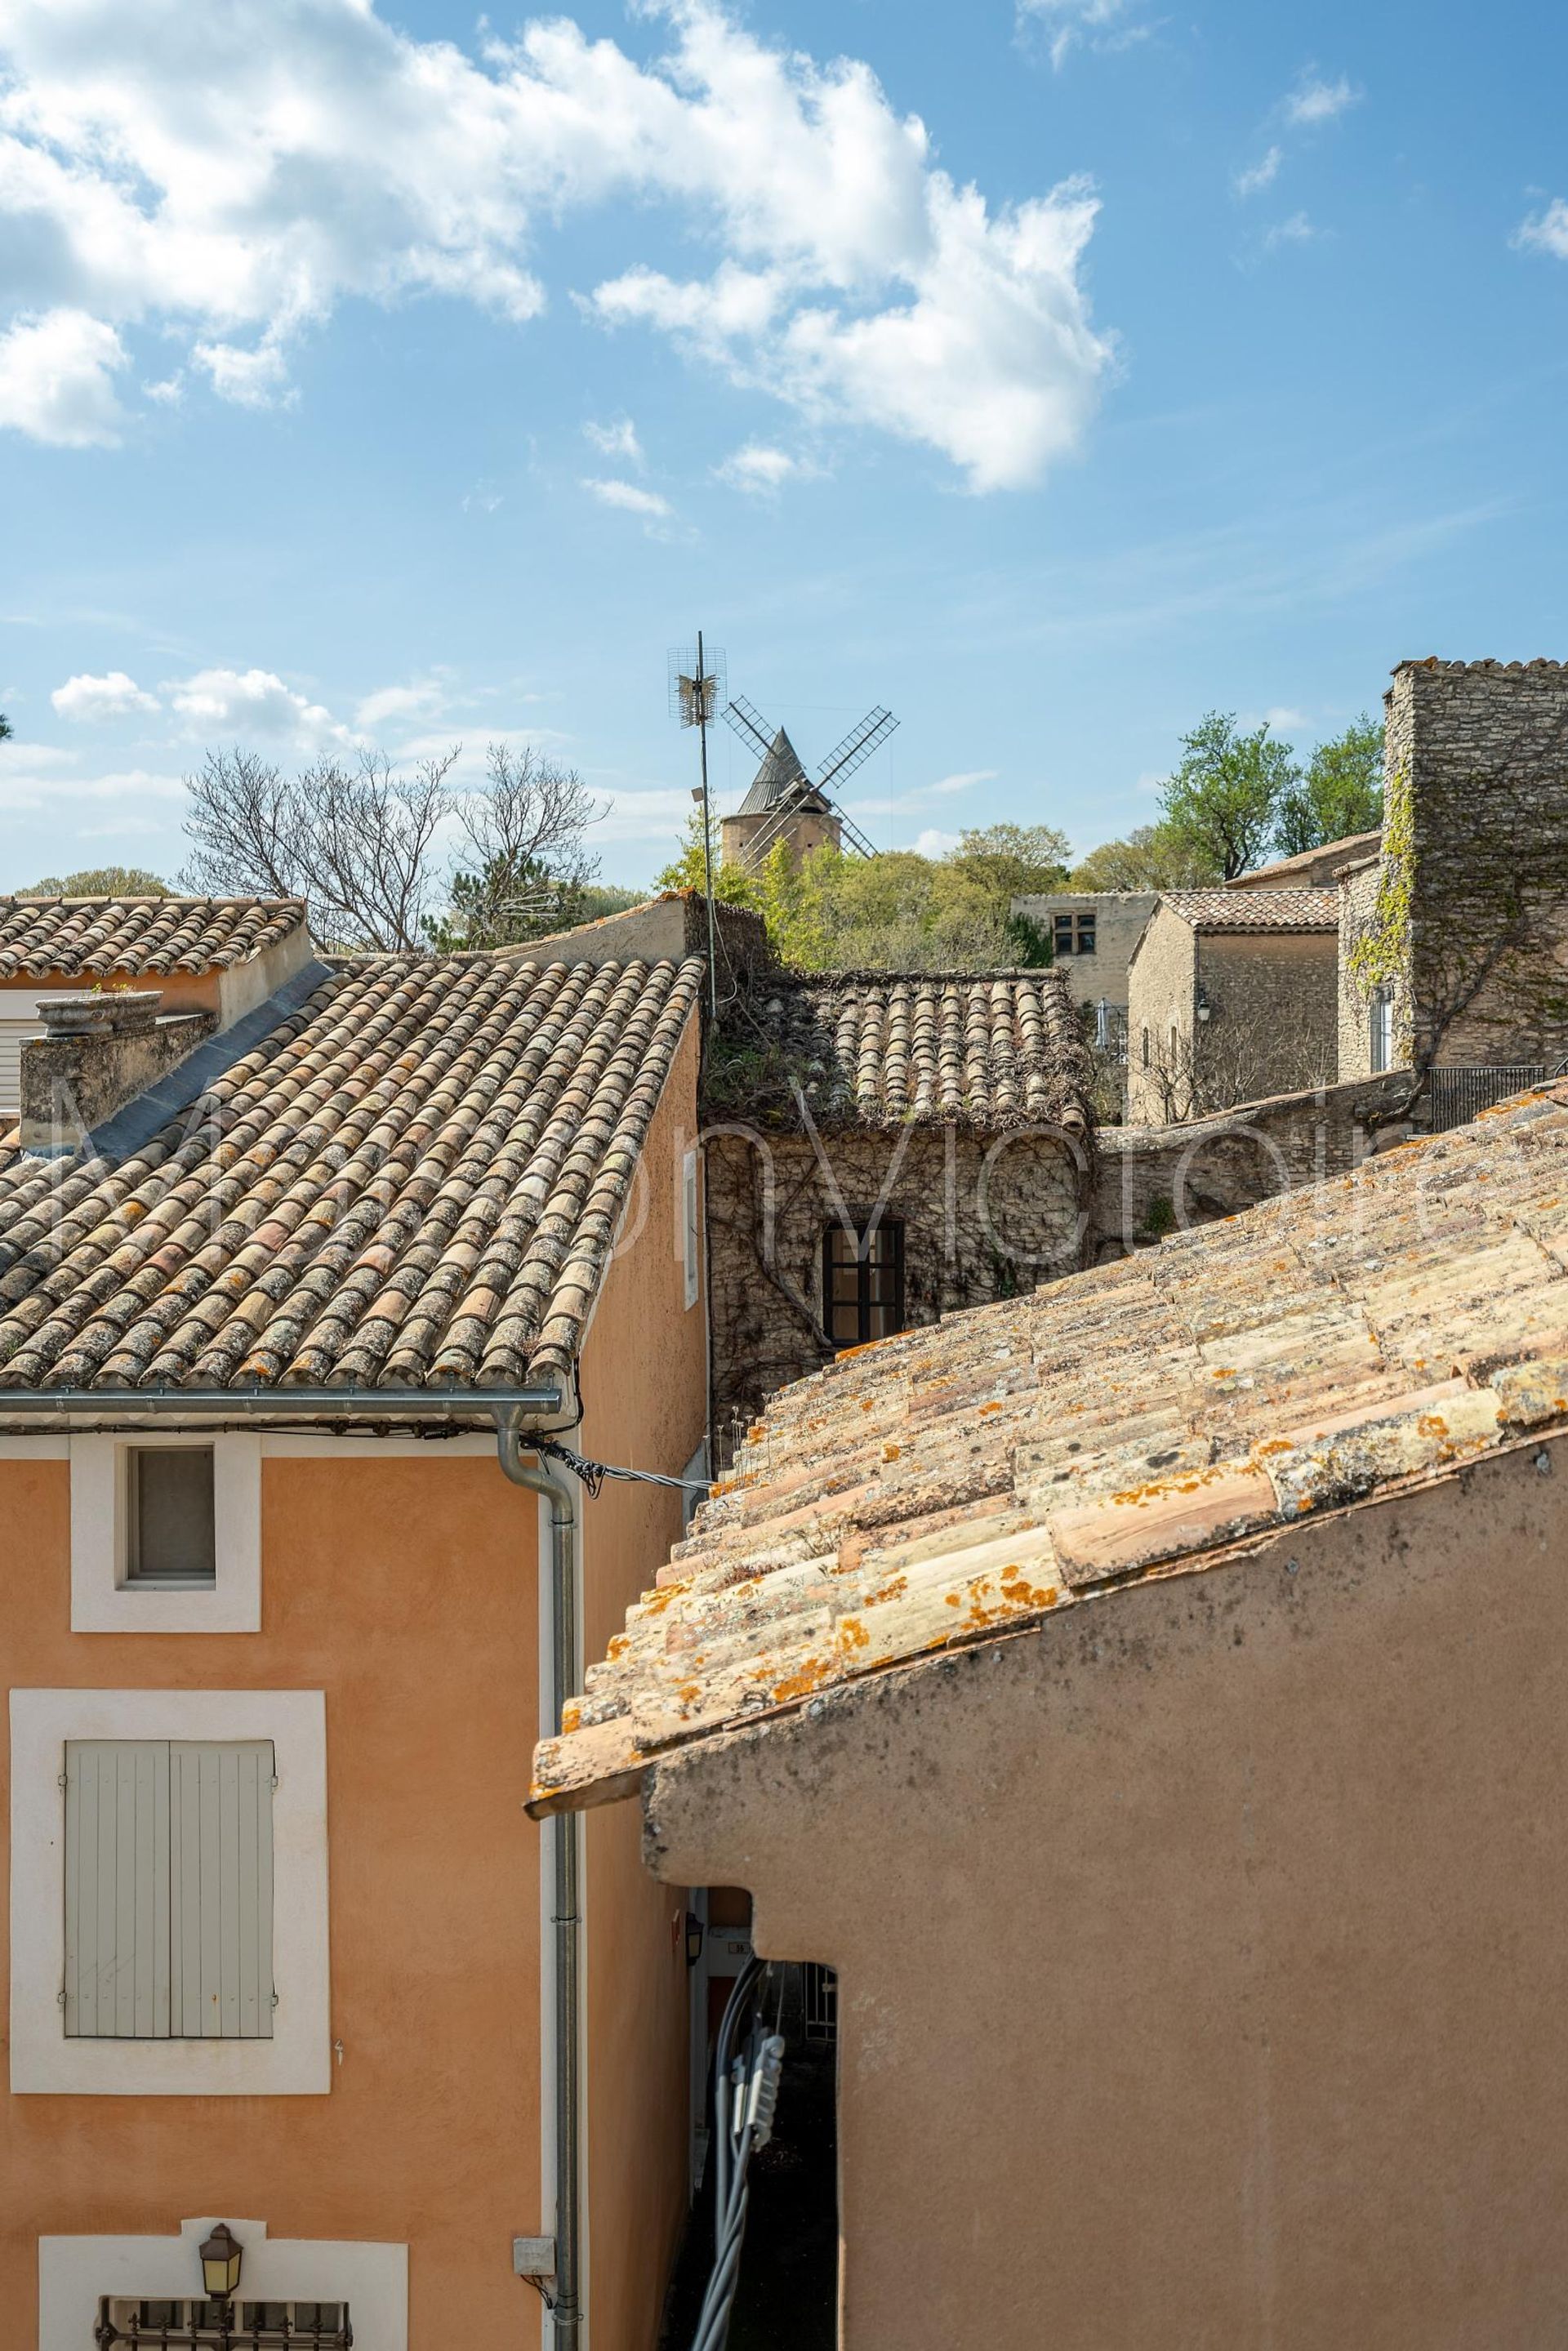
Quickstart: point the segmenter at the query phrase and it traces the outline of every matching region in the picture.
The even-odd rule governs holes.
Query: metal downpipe
[[[556,2108],[556,2264],[551,2314],[554,2340],[559,2351],[577,2351],[580,2335],[580,1821],[574,1813],[562,1813],[549,1823],[552,1839],[555,1959]],[[511,1481],[546,1498],[549,1503],[553,1631],[549,1708],[551,1732],[560,1734],[565,1702],[577,1692],[576,1528],[575,1488],[566,1476],[537,1456],[528,1459],[528,1435],[519,1413],[497,1416],[499,1466]]]

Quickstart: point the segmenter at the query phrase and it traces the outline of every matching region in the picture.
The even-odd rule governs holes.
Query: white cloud
[[[918,834],[914,845],[916,854],[930,859],[939,859],[959,846],[960,836],[936,828],[927,828]]]
[[[741,446],[715,468],[716,477],[728,486],[754,495],[775,495],[787,480],[816,470],[788,452],[772,445],[753,442]]]
[[[261,0],[225,0],[149,16],[118,0],[7,0],[0,110],[0,226],[16,299],[49,313],[69,360],[53,392],[14,391],[9,421],[47,438],[109,440],[120,427],[109,375],[126,360],[120,330],[142,325],[170,334],[221,395],[256,405],[283,398],[291,345],[345,300],[439,293],[522,322],[544,308],[535,246],[572,211],[617,205],[622,235],[636,236],[656,201],[705,252],[690,279],[658,276],[633,252],[586,304],[605,323],[633,319],[676,335],[700,359],[810,414],[877,428],[947,455],[978,489],[1030,484],[1080,439],[1112,354],[1091,327],[1079,269],[1096,205],[1078,183],[998,209],[934,165],[921,120],[896,114],[867,65],[769,48],[709,0],[644,0],[670,26],[669,54],[646,65],[563,18],[530,22],[509,42],[487,36],[478,54],[402,33],[364,0],[306,0],[283,13]],[[1072,0],[1073,26],[1107,28],[1122,0]]]
[[[360,729],[372,731],[392,722],[411,723],[437,716],[446,705],[448,696],[444,680],[436,674],[404,684],[383,687],[364,697],[356,707],[355,723]]]
[[[637,788],[616,790],[609,796],[604,817],[593,829],[591,839],[595,849],[613,843],[654,841],[668,842],[672,855],[675,852],[694,806],[688,789]]]
[[[1305,726],[1307,723],[1305,715],[1296,709],[1286,706],[1274,706],[1265,712],[1265,722],[1272,730],[1288,734]]]
[[[1555,196],[1539,216],[1525,219],[1511,240],[1520,248],[1541,251],[1559,259],[1568,260],[1568,201]]]
[[[68,778],[36,775],[20,767],[14,770],[8,763],[0,769],[0,807],[16,811],[35,810],[74,800],[92,802],[144,797],[174,800],[183,797],[185,788],[182,778],[138,769],[114,772],[92,778]]]
[[[40,314],[22,313],[0,337],[0,425],[16,429],[43,443],[71,448],[117,444],[125,418],[110,379],[128,364],[128,356],[115,329],[75,308],[56,308]],[[4,142],[0,140],[0,173],[4,167]]]
[[[76,721],[105,721],[158,710],[162,706],[155,696],[144,691],[123,671],[115,671],[102,675],[75,674],[51,694],[52,705],[60,716]]]
[[[969,790],[977,784],[995,779],[999,771],[988,768],[976,770],[956,772],[917,789],[915,796],[946,796]]]
[[[1343,75],[1331,82],[1314,75],[1308,75],[1284,102],[1285,120],[1297,126],[1313,126],[1332,120],[1360,101],[1363,95]]]
[[[1304,211],[1299,211],[1288,218],[1270,227],[1264,235],[1263,244],[1266,250],[1272,251],[1288,245],[1303,245],[1315,241],[1321,234]]]
[[[321,705],[311,704],[274,674],[255,667],[243,673],[232,669],[212,668],[165,686],[174,710],[186,719],[193,734],[255,734],[285,737],[306,747],[352,741],[350,732]]]
[[[1050,35],[1050,53],[1053,67],[1060,69],[1074,44],[1087,38],[1093,46],[1106,46],[1105,30],[1124,16],[1127,0],[1018,0],[1018,15],[1020,26],[1031,19],[1041,19]],[[1123,43],[1131,37],[1126,31],[1120,37]]]
[[[1282,149],[1277,144],[1271,146],[1257,163],[1239,172],[1235,176],[1233,183],[1236,194],[1244,198],[1261,192],[1273,183],[1284,161]]]
[[[604,456],[640,465],[645,461],[633,422],[630,417],[623,417],[609,424],[587,421],[582,427],[583,435],[596,450]]]
[[[670,502],[661,495],[620,479],[585,478],[580,486],[604,505],[651,519],[669,518],[673,513]]]

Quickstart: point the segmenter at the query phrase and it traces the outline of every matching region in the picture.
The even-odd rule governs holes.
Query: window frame
[[[697,1149],[686,1149],[682,1159],[681,1196],[682,1249],[684,1282],[684,1307],[687,1311],[697,1306],[702,1288],[702,1177]]]
[[[836,1248],[852,1237],[843,1218],[834,1217],[823,1227],[820,1256],[823,1333],[835,1353],[899,1333],[906,1328],[905,1225],[904,1217],[874,1209],[854,1219],[852,1238],[857,1249],[852,1261],[858,1271],[857,1295],[853,1302],[859,1336],[841,1339],[834,1334],[833,1322],[837,1306],[851,1303],[834,1300],[834,1272],[848,1270],[848,1261],[835,1255]],[[878,1262],[872,1254],[872,1246],[879,1236],[892,1242],[894,1328],[874,1334],[869,1327],[873,1308],[882,1302],[871,1297],[872,1274]]]
[[[257,1431],[143,1430],[130,1432],[72,1434],[68,1440],[70,1479],[71,1629],[74,1633],[259,1633],[262,1602],[261,1477],[262,1440]],[[209,1448],[214,1459],[214,1537],[215,1570],[214,1582],[133,1579],[130,1573],[132,1453],[187,1448]]]
[[[321,2095],[331,2090],[325,1699],[321,1690],[15,1689],[11,1693],[11,2087],[14,2094],[167,2095]],[[65,1934],[65,1796],[61,1786],[68,1740],[231,1743],[268,1740],[274,1748],[272,1971],[277,1999],[271,2038],[152,2040],[67,2037],[64,2027]]]
[[[1080,956],[1092,956],[1096,954],[1096,916],[1092,910],[1078,913],[1076,920],[1075,952]]]

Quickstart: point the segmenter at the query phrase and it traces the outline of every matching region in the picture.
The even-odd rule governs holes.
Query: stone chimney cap
[[[147,1029],[153,1025],[162,998],[161,990],[119,989],[98,991],[76,997],[40,999],[37,1009],[49,1037],[114,1034]]]

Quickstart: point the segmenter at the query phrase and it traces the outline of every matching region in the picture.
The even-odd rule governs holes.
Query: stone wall
[[[1198,933],[1197,979],[1210,1004],[1199,1045],[1214,1065],[1213,1074],[1240,1101],[1250,1101],[1309,1084],[1332,1082],[1337,1073],[1337,937],[1333,932],[1237,934]]]
[[[1382,984],[1393,990],[1394,1065],[1407,1062],[1410,1029],[1407,962],[1402,957],[1391,977],[1380,983],[1360,978],[1351,950],[1375,929],[1383,868],[1377,859],[1352,869],[1340,882],[1340,921],[1337,964],[1338,990],[1337,1029],[1338,1076],[1343,1080],[1364,1078],[1371,1073],[1371,1002],[1374,985]]]
[[[1092,1250],[1096,1259],[1115,1257],[1155,1243],[1167,1232],[1241,1212],[1276,1196],[1349,1173],[1366,1157],[1407,1138],[1412,1129],[1401,1114],[1410,1090],[1407,1071],[1324,1086],[1245,1104],[1224,1113],[1176,1125],[1102,1129],[1097,1138],[1098,1168]]]
[[[1190,925],[1167,906],[1160,905],[1144,931],[1130,967],[1127,1024],[1128,1119],[1134,1123],[1161,1121],[1167,1113],[1167,1092],[1160,1078],[1171,1061],[1173,1027],[1178,1053],[1190,1049],[1197,975],[1197,937]]]
[[[1407,1023],[1396,1043],[1417,1066],[1553,1063],[1568,1052],[1568,668],[1553,662],[1447,664],[1430,661],[1400,664],[1385,701],[1388,803],[1383,856],[1371,907],[1359,904],[1346,955],[1357,988],[1408,980]]]
[[[1056,914],[1092,913],[1095,918],[1095,950],[1092,956],[1059,958],[1076,1002],[1093,1005],[1103,998],[1121,1009],[1128,1004],[1128,970],[1132,956],[1158,901],[1155,892],[1075,893],[1070,891],[1014,897],[1009,911],[1027,919],[1050,937]]]
[[[998,1137],[951,1126],[919,1126],[887,1132],[770,1133],[737,1126],[709,1126],[705,1137],[716,1443],[727,1461],[737,1420],[742,1427],[778,1387],[817,1370],[831,1351],[822,1329],[821,1263],[824,1231],[844,1210],[858,1223],[883,1198],[886,1214],[904,1220],[905,1321],[924,1324],[956,1310],[1030,1290],[1085,1262],[1092,1188],[1092,1152],[1055,1132],[1027,1130]]]

